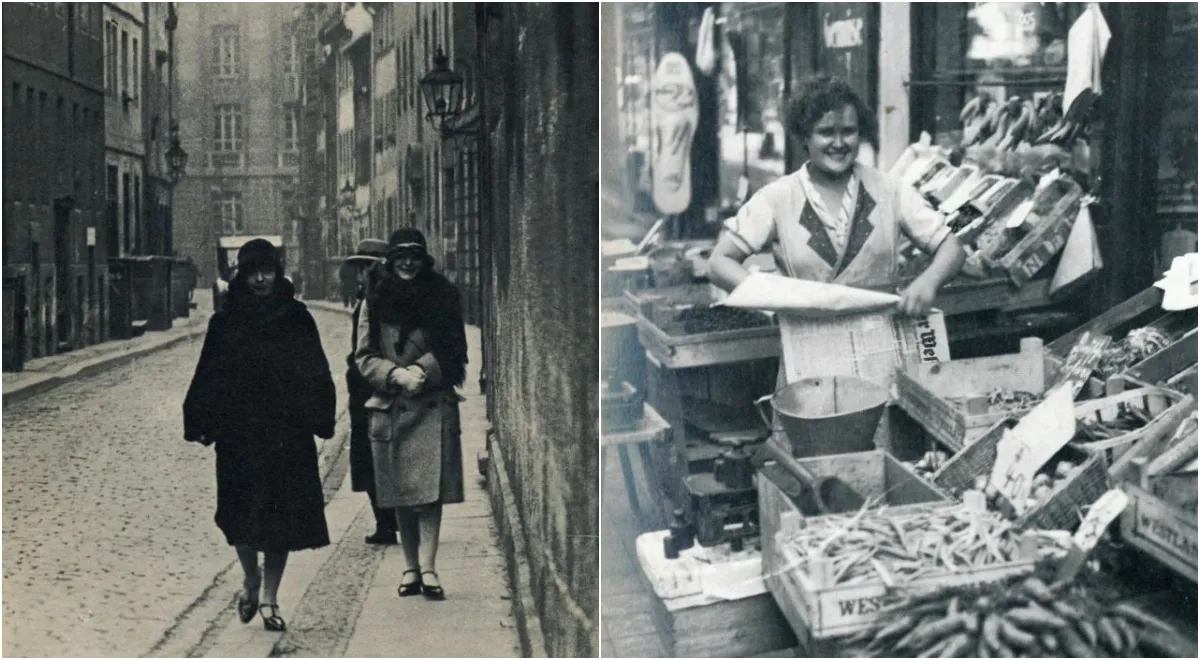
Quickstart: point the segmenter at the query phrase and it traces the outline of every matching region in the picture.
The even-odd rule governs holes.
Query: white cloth
[[[1101,94],[1101,70],[1104,55],[1111,37],[1111,32],[1103,16],[1098,3],[1092,1],[1071,27],[1068,34],[1068,49],[1067,79],[1064,90],[1062,113],[1066,114],[1077,97],[1085,90],[1090,88],[1097,95]]]

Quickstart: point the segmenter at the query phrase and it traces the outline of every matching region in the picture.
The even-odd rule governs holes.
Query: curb
[[[80,365],[63,369],[41,380],[31,381],[26,384],[16,385],[2,393],[4,403],[12,403],[22,401],[55,388],[75,379],[95,375],[116,367],[122,366],[142,357],[177,345],[185,340],[190,340],[207,332],[207,322],[198,322],[188,326],[187,330],[178,336],[165,339],[159,342],[123,352],[115,352],[109,355],[102,355]]]
[[[511,588],[514,594],[513,613],[515,619],[523,658],[548,658],[540,618],[534,605],[526,550],[520,517],[509,482],[503,456],[495,442],[495,434],[489,431],[487,435],[488,462],[487,487],[491,500],[493,517],[500,533],[500,538],[505,556]]]

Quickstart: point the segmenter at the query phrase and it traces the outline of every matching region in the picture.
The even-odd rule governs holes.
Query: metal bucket
[[[874,437],[887,400],[887,391],[878,385],[859,378],[846,376],[808,378],[792,383],[772,394],[756,400],[756,408],[769,428],[778,428],[766,414],[763,404],[768,399],[796,457],[807,457],[875,450]]]

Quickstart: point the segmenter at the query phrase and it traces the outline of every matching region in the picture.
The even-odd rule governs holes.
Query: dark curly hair
[[[828,75],[821,75],[807,82],[801,89],[799,96],[795,97],[789,105],[786,118],[788,131],[799,141],[804,141],[810,136],[815,126],[826,113],[838,110],[847,105],[854,106],[858,117],[859,133],[863,141],[876,145],[878,129],[875,114],[849,84],[840,78]]]

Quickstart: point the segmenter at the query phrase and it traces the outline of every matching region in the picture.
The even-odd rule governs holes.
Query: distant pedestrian
[[[460,294],[457,288],[436,271],[422,232],[406,227],[395,232],[389,241],[390,249],[378,282],[370,287],[358,321],[356,360],[360,372],[376,391],[366,404],[374,461],[378,506],[396,508],[405,566],[398,592],[401,597],[423,594],[431,601],[445,598],[436,565],[443,505],[464,501],[459,398],[454,389],[466,379],[467,347]]]
[[[279,612],[277,595],[289,552],[326,546],[330,541],[324,514],[324,500],[314,437],[333,438],[336,402],[334,386],[315,322],[284,276],[277,250],[267,241],[255,238],[238,250],[238,266],[221,309],[212,316],[196,370],[183,407],[186,440],[215,445],[217,478],[216,523],[236,551],[244,572],[243,591],[236,602],[240,619],[246,624],[260,611],[266,630],[281,631],[287,628]],[[258,552],[265,556],[261,573],[258,564]]]
[[[355,296],[358,289],[358,269],[352,264],[348,263],[344,263],[339,272],[339,279],[341,299],[345,308],[350,308],[355,299]]]
[[[351,430],[350,449],[350,473],[352,490],[356,492],[366,492],[371,504],[375,520],[375,532],[364,539],[367,544],[394,545],[397,541],[397,527],[395,511],[377,506],[372,449],[368,434],[368,415],[365,404],[374,393],[373,387],[359,372],[355,361],[358,339],[356,332],[363,300],[372,272],[377,266],[381,267],[388,250],[388,242],[378,239],[364,239],[357,247],[356,254],[346,259],[346,263],[354,265],[358,272],[360,286],[352,316],[351,351],[347,358],[347,369],[346,376],[349,400],[349,413]]]

